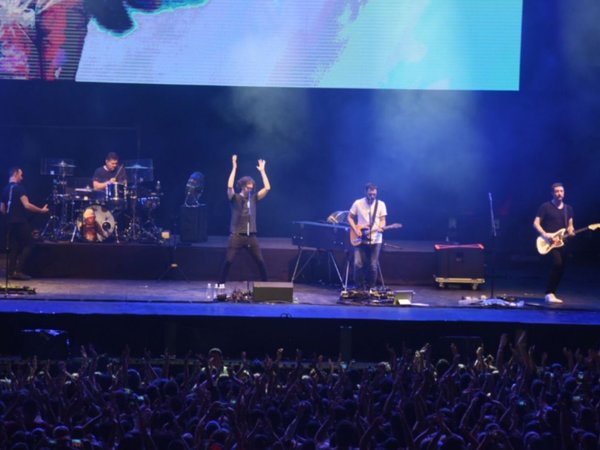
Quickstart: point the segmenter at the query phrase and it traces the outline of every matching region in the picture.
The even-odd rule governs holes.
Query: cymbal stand
[[[125,231],[125,235],[128,240],[133,241],[139,241],[139,230],[140,228],[139,219],[137,216],[137,201],[138,197],[137,178],[136,181],[133,185],[132,188],[133,195],[128,196],[132,202],[131,207],[132,215],[128,226]]]
[[[50,215],[40,235],[42,238],[52,240],[54,241],[62,239],[67,236],[66,229],[68,227],[67,212],[67,205],[65,190],[66,182],[63,176],[53,178],[52,192],[49,199],[50,209]],[[60,205],[60,216],[58,213],[57,209]],[[63,192],[59,192],[59,187]]]
[[[155,223],[149,206],[148,211],[148,217],[146,221],[142,223],[141,218],[138,212],[139,191],[136,183],[133,188],[134,195],[132,197],[132,202],[131,209],[132,213],[128,227],[125,231],[126,236],[129,240],[134,241],[159,242],[161,238],[161,231]]]
[[[156,224],[152,212],[152,208],[148,208],[147,212],[148,216],[147,220],[144,223],[143,230],[145,235],[153,241],[156,242],[160,242],[162,238],[161,235],[161,230]]]

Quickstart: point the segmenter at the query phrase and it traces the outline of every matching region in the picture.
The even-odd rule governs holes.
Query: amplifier
[[[484,279],[484,246],[481,244],[469,244],[465,245],[435,245],[437,260],[437,265],[436,276],[442,278],[453,278]]]
[[[257,281],[253,283],[253,302],[293,302],[293,283],[289,282],[261,282]]]
[[[312,248],[329,251],[338,250],[344,251],[350,249],[349,234],[350,226],[317,222],[305,221],[293,222],[292,244],[302,248]]]

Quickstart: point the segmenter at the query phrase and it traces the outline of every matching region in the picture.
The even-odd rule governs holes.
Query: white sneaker
[[[546,303],[555,304],[562,304],[563,302],[564,301],[560,299],[555,296],[556,295],[552,293],[548,293],[550,294],[545,295],[545,301]]]

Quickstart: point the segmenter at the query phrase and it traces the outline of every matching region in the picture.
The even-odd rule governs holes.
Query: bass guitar
[[[362,244],[368,244],[370,241],[373,233],[368,225],[360,225],[356,227],[359,228],[360,235],[358,235],[351,226],[350,231],[350,242],[352,246],[358,246]],[[385,231],[391,229],[397,229],[402,228],[403,225],[399,223],[394,223],[383,227],[381,231]]]
[[[548,243],[542,236],[538,236],[536,240],[536,244],[537,250],[541,255],[545,255],[551,251],[552,249],[557,248],[564,246],[564,241],[570,236],[567,232],[566,228],[563,228],[553,233],[548,233],[553,239],[551,243]],[[574,233],[577,234],[583,231],[589,230],[594,231],[600,228],[600,223],[595,223],[579,229],[575,230]]]

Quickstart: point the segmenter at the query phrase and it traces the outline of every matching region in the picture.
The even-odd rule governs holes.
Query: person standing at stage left
[[[248,250],[256,263],[262,281],[267,281],[267,270],[257,237],[256,213],[257,202],[265,198],[271,187],[265,168],[266,164],[265,160],[259,158],[257,168],[261,176],[263,187],[256,193],[256,184],[253,178],[249,176],[244,176],[235,182],[237,170],[237,155],[233,154],[232,159],[232,167],[227,184],[227,196],[229,200],[231,209],[230,232],[225,260],[220,271],[219,284],[225,283],[232,263],[238,251],[243,248]],[[239,192],[235,192],[234,183],[237,188]]]
[[[93,175],[93,189],[96,191],[104,191],[109,184],[120,184],[127,185],[127,174],[123,165],[119,165],[119,156],[114,152],[109,152],[106,156],[104,165],[96,169]]]
[[[534,227],[541,237],[550,245],[554,243],[559,243],[560,239],[552,234],[564,228],[569,236],[574,236],[574,215],[573,208],[564,202],[565,192],[563,184],[557,182],[552,185],[552,199],[540,205],[533,223]],[[558,304],[563,303],[562,299],[556,297],[556,291],[564,273],[566,260],[566,252],[564,246],[554,248],[548,253],[547,257],[551,259],[552,265],[545,295],[545,303]]]
[[[9,170],[9,184],[3,189],[0,200],[0,211],[7,220],[7,235],[9,248],[8,263],[7,269],[9,278],[17,280],[29,280],[31,277],[23,272],[26,263],[33,246],[33,242],[32,229],[28,221],[27,212],[45,214],[49,212],[48,205],[45,205],[41,208],[30,202],[25,188],[22,184],[24,176],[23,170],[19,167],[14,167]]]
[[[376,285],[379,266],[379,255],[381,250],[383,239],[382,233],[386,225],[387,209],[385,203],[377,198],[378,189],[374,183],[367,183],[365,197],[359,199],[354,202],[349,210],[348,221],[358,241],[354,245],[354,261],[353,270],[355,286],[359,289],[369,290]]]

